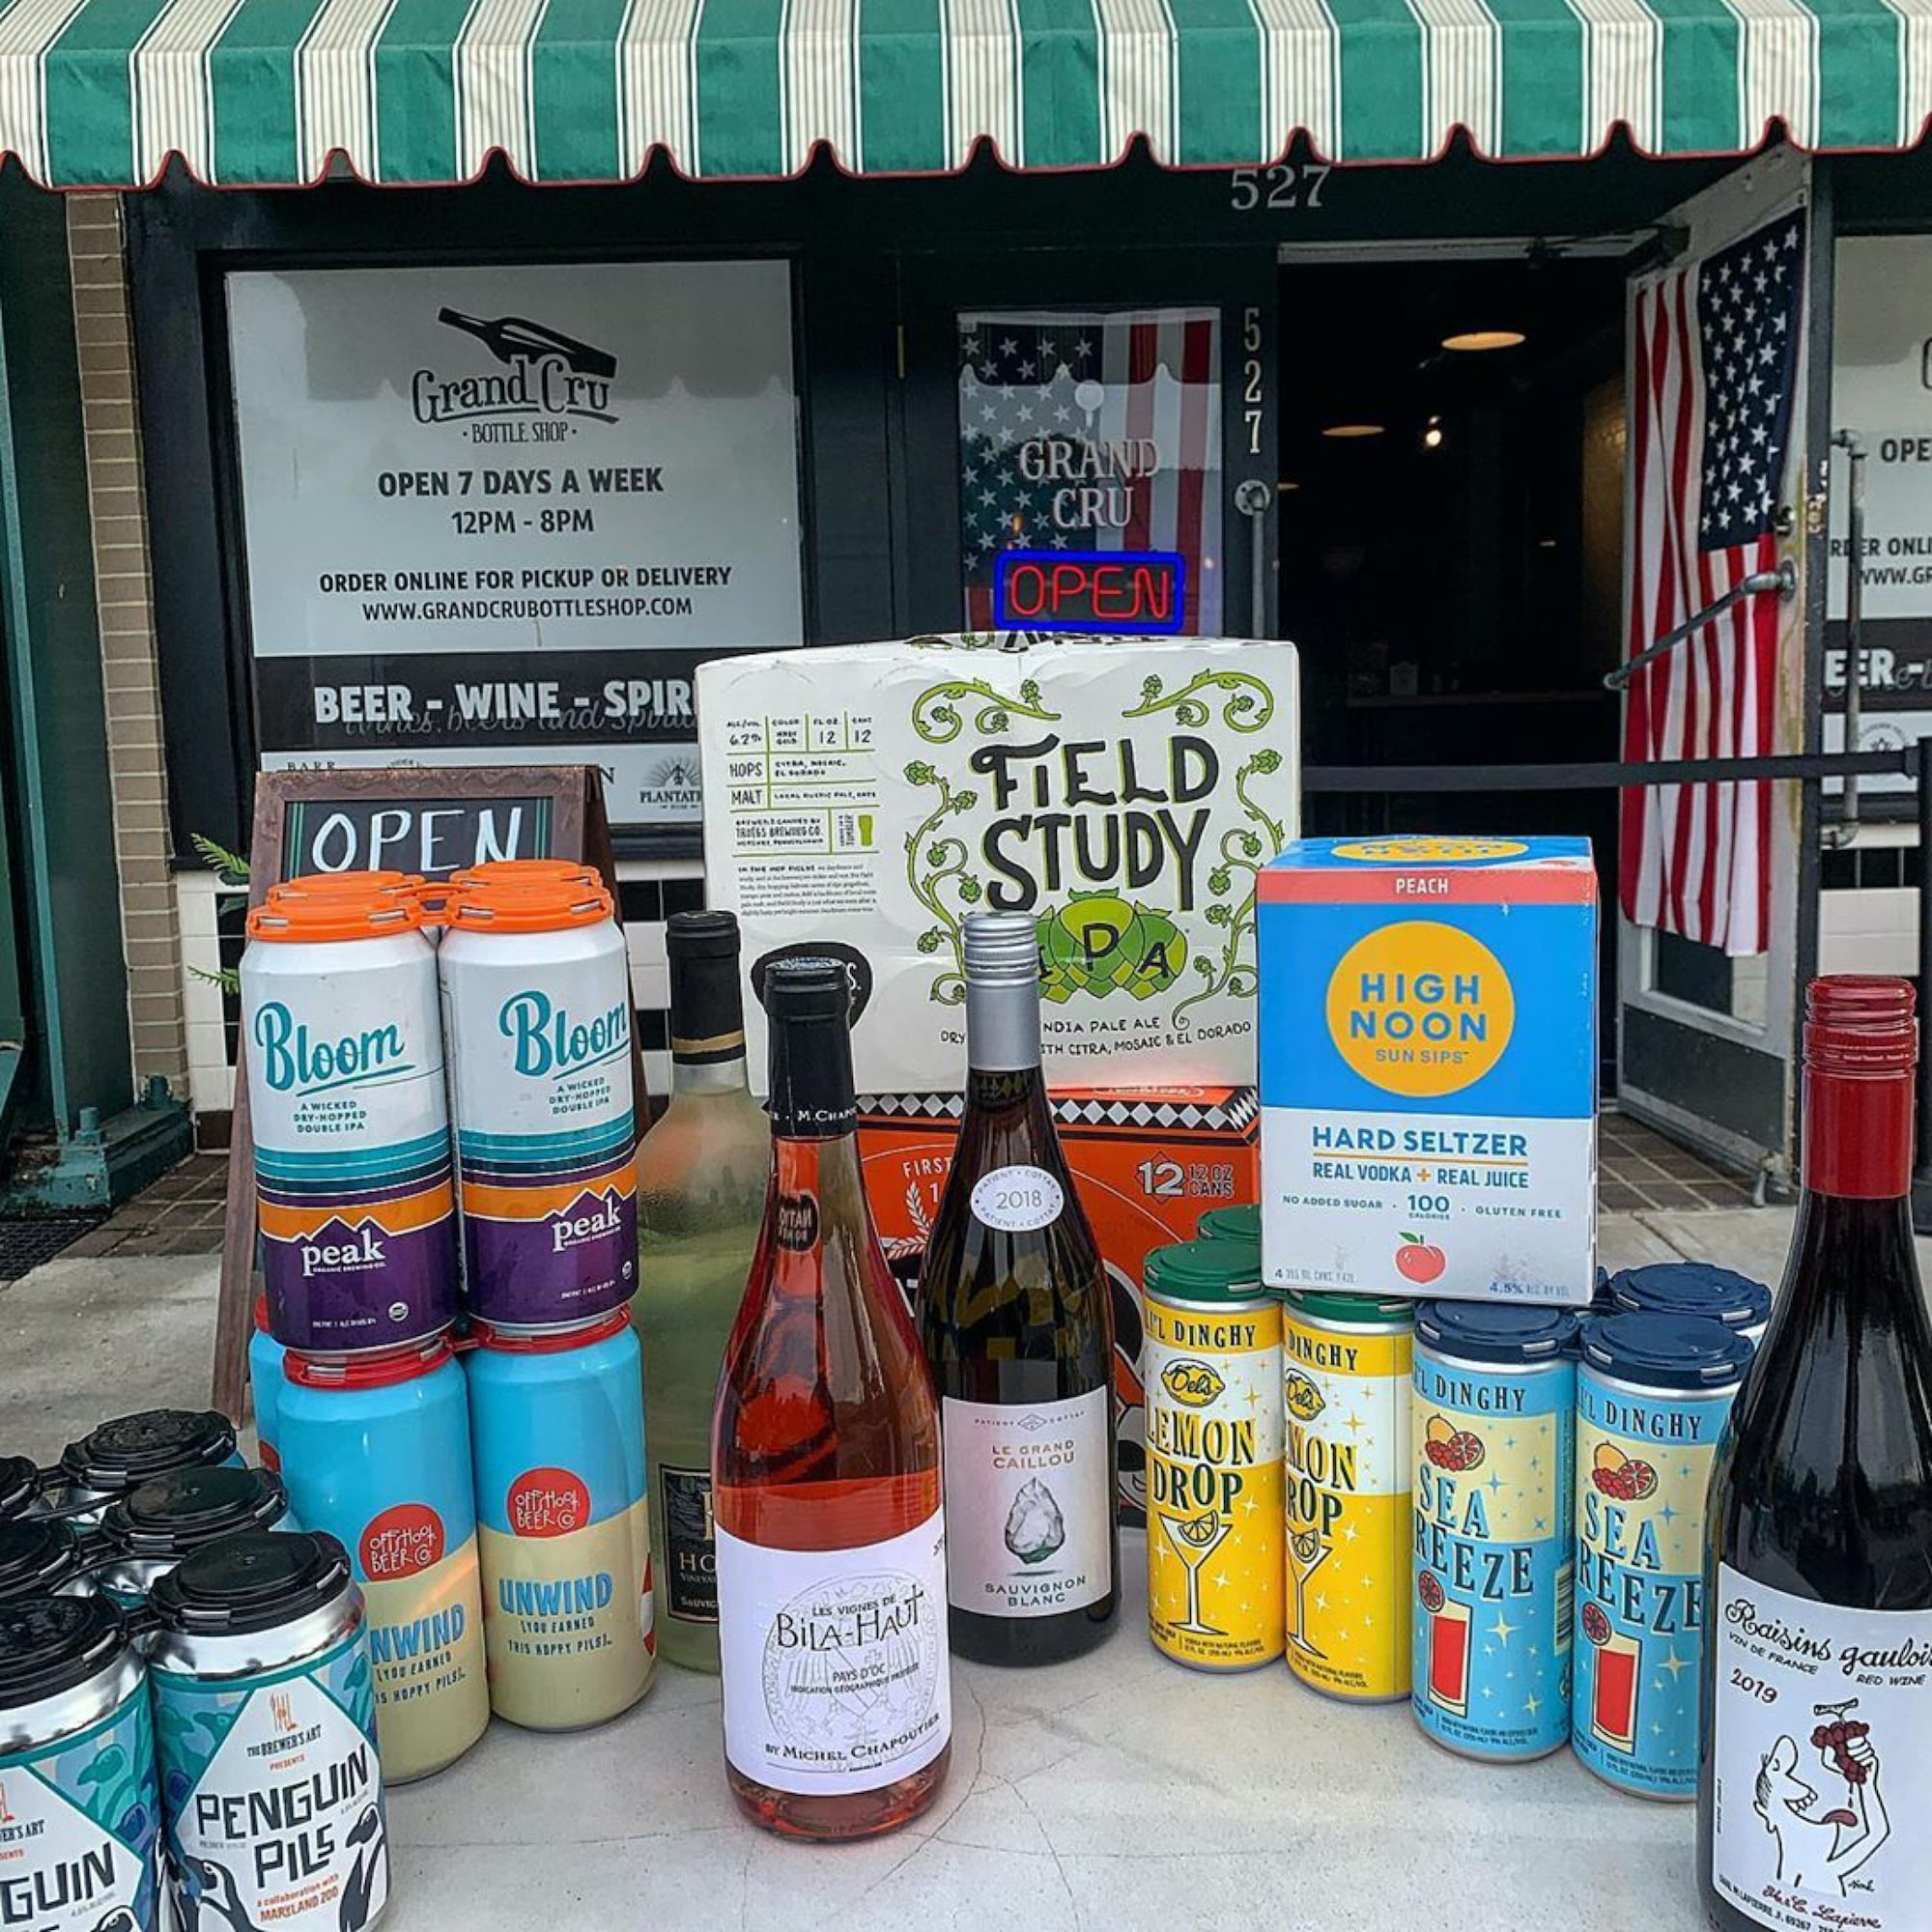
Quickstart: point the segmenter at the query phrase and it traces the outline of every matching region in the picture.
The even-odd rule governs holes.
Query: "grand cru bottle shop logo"
[[[534,421],[552,428],[547,438],[540,431],[533,440],[563,440],[568,417],[614,424],[619,420],[611,404],[617,364],[615,355],[539,322],[518,316],[479,319],[445,306],[439,310],[437,321],[478,341],[503,368],[481,373],[446,374],[432,368],[417,368],[412,382],[412,408],[419,424],[474,424],[471,440],[489,440],[485,426]]]

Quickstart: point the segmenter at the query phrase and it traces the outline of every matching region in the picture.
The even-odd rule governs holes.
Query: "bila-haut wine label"
[[[986,1226],[1006,1232],[1031,1232],[1052,1225],[1065,1209],[1065,1194],[1060,1182],[1048,1170],[1028,1164],[1014,1164],[988,1171],[974,1185],[970,1199],[974,1215]]]
[[[726,1760],[745,1777],[787,1793],[832,1795],[875,1791],[929,1766],[951,1740],[952,1711],[947,1641],[945,1518],[937,1511],[917,1528],[882,1542],[844,1549],[796,1550],[751,1544],[719,1527],[716,1538]]]
[[[1923,1932],[1932,1900],[1932,1840],[1924,1827],[1932,1794],[1932,1611],[1880,1612],[1826,1605],[1771,1589],[1721,1564],[1708,1637],[1715,1649],[1713,1881],[1719,1894],[1752,1921],[1787,1932]]]
[[[1077,1609],[1103,1600],[1111,1591],[1113,1544],[1108,1389],[1097,1388],[1072,1399],[1026,1405],[984,1404],[945,1398],[942,1405],[945,1491],[949,1529],[948,1588],[952,1605],[982,1615],[1028,1619]]]

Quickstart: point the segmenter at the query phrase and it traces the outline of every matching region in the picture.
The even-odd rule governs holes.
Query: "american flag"
[[[963,314],[959,317],[960,506],[968,627],[992,628],[995,558],[1004,550],[1177,551],[1186,558],[1185,633],[1215,636],[1221,622],[1221,432],[1218,315],[1214,310],[1163,309],[1151,311]]]
[[[1752,574],[1777,565],[1776,524],[1784,497],[1803,309],[1804,215],[1798,211],[1700,260],[1651,278],[1635,291],[1633,327],[1633,480],[1628,654],[1634,656]],[[1754,781],[1627,789],[1623,795],[1619,898],[1629,919],[1745,956],[1767,950],[1770,901],[1771,785]],[[1772,592],[1747,597],[1640,671],[1629,686],[1623,750],[1630,760],[1759,755],[1775,751],[1778,641],[1787,610]]]

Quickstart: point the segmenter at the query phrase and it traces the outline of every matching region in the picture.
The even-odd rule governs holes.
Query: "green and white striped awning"
[[[472,179],[498,150],[522,178],[552,183],[634,179],[660,148],[689,176],[783,177],[807,165],[821,143],[853,173],[956,170],[983,138],[1015,168],[1096,167],[1117,161],[1140,133],[1166,164],[1230,166],[1278,159],[1301,132],[1330,160],[1410,160],[1436,156],[1459,128],[1492,157],[1589,156],[1625,126],[1639,150],[1662,155],[1748,152],[1778,120],[1798,145],[1829,150],[1914,145],[1932,110],[1932,0],[0,0],[0,145],[44,185],[103,186],[151,184],[176,154],[200,180],[231,186],[309,184],[340,154],[361,178],[395,185]]]

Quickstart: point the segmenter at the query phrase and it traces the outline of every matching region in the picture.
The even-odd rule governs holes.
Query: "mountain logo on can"
[[[414,1575],[431,1568],[443,1559],[447,1537],[441,1516],[427,1503],[404,1502],[380,1512],[364,1528],[358,1547],[363,1573],[373,1582]]]
[[[508,1488],[505,1507],[512,1535],[522,1538],[550,1538],[572,1534],[590,1523],[590,1495],[585,1482],[569,1470],[554,1466],[536,1466],[519,1475]]]

